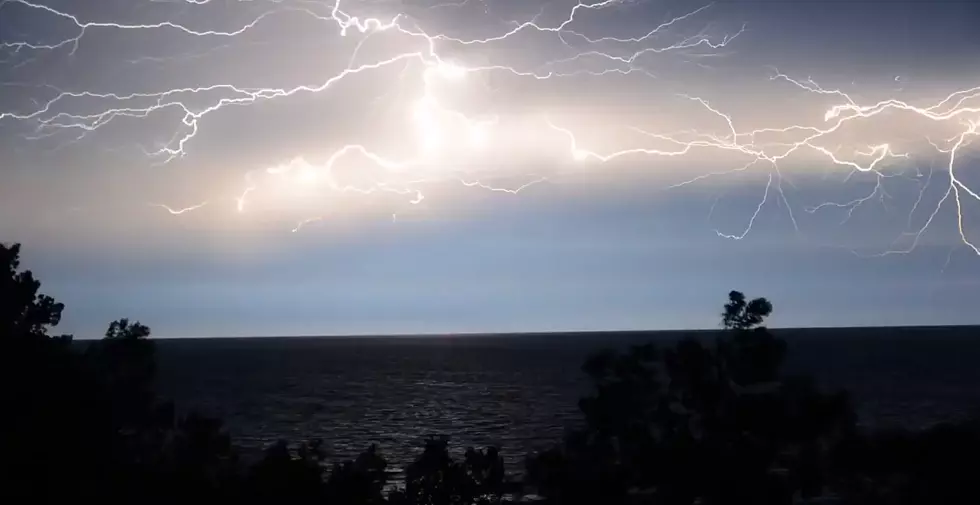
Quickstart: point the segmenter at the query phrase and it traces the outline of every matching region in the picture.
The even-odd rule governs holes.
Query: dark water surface
[[[686,333],[677,332],[550,334],[480,336],[158,340],[161,393],[175,399],[181,409],[191,408],[222,417],[238,445],[254,450],[280,438],[296,441],[321,437],[334,455],[349,458],[376,441],[396,468],[404,465],[428,435],[449,434],[456,446],[496,444],[517,471],[525,454],[560,440],[564,428],[578,422],[577,400],[589,387],[579,367],[590,352],[602,347],[621,347],[650,341],[668,343]],[[787,371],[813,373],[822,385],[849,389],[857,400],[862,423],[917,426],[964,417],[980,404],[980,329],[971,327],[952,328],[884,328],[777,330],[789,343]],[[702,337],[713,340],[716,332],[695,332]]]

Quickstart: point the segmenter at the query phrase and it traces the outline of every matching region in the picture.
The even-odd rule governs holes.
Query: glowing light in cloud
[[[945,157],[946,192],[917,227],[909,220],[910,246],[889,250],[886,254],[911,251],[945,205],[957,210],[957,227],[962,242],[980,255],[964,224],[963,201],[980,198],[957,174],[957,161],[976,136],[980,122],[980,85],[935,98],[931,104],[916,105],[894,98],[864,104],[839,89],[825,89],[812,78],[800,79],[776,71],[769,77],[805,96],[838,101],[820,115],[786,118],[784,123],[762,128],[749,128],[708,98],[681,94],[671,97],[699,111],[698,123],[684,130],[646,131],[632,124],[568,124],[545,113],[531,130],[515,131],[505,122],[507,111],[474,114],[465,94],[486,86],[479,77],[497,75],[539,83],[551,80],[585,78],[593,85],[601,79],[633,74],[645,78],[656,75],[656,63],[646,64],[648,58],[674,56],[698,66],[698,57],[717,57],[720,50],[737,41],[746,28],[710,36],[706,30],[669,40],[672,30],[710,11],[710,4],[701,5],[629,37],[585,34],[580,24],[591,15],[624,7],[623,0],[580,2],[571,6],[560,20],[546,25],[539,16],[515,23],[491,36],[473,37],[424,31],[420,20],[390,4],[388,17],[362,17],[351,13],[359,6],[340,0],[328,5],[302,1],[240,2],[268,9],[237,28],[203,29],[172,20],[137,23],[85,19],[42,3],[23,0],[0,0],[0,13],[18,8],[58,20],[69,27],[63,39],[45,42],[5,37],[0,43],[3,54],[27,59],[59,50],[74,56],[87,37],[98,31],[136,32],[161,31],[171,37],[234,40],[286,14],[301,15],[323,25],[324,37],[352,37],[360,42],[392,39],[384,55],[352,55],[348,66],[318,82],[281,87],[248,87],[226,82],[161,90],[145,88],[128,91],[58,90],[56,96],[28,111],[0,111],[0,122],[27,124],[33,127],[32,140],[67,133],[76,145],[92,133],[122,119],[139,120],[177,114],[169,140],[148,155],[163,163],[193,156],[197,136],[210,127],[204,119],[229,108],[329,92],[341,82],[356,77],[390,79],[390,69],[405,68],[399,82],[412,94],[403,116],[409,154],[388,154],[389,146],[375,137],[340,147],[325,157],[299,151],[291,161],[247,172],[241,187],[227,189],[239,213],[249,214],[251,200],[279,191],[282,206],[290,206],[299,194],[312,198],[333,193],[398,195],[411,204],[421,203],[429,184],[454,181],[467,188],[515,194],[535,184],[558,177],[569,167],[577,171],[627,157],[678,158],[705,151],[714,153],[730,168],[701,174],[671,186],[679,187],[722,175],[760,172],[766,182],[757,208],[746,220],[745,229],[717,234],[730,239],[746,238],[767,201],[778,198],[795,225],[793,208],[783,191],[784,165],[797,157],[815,156],[823,163],[846,171],[887,177],[884,167],[928,154]],[[563,138],[564,147],[552,154],[558,159],[548,176],[526,173],[516,188],[494,184],[499,173],[478,169],[483,158],[514,155],[513,137],[535,145],[541,138]],[[895,117],[926,122],[919,135],[931,145],[932,153],[909,152],[899,141],[854,140],[858,148],[839,147],[835,137],[849,127],[893,122]],[[529,64],[518,58],[473,63],[465,51],[486,51],[529,35],[546,38],[569,54],[541,63]],[[643,140],[622,140],[616,145],[592,145],[582,134],[605,128],[629,129]],[[364,184],[348,184],[335,174],[336,167],[349,165],[378,169],[379,176]],[[848,215],[881,192],[880,183],[866,197],[806,207],[811,213],[834,207],[847,209]],[[174,215],[189,219],[205,203],[179,208],[153,204]],[[212,0],[183,0],[189,10],[205,8]],[[323,218],[313,214],[302,219],[293,231]],[[921,213],[921,194],[911,211]],[[940,138],[935,135],[952,130],[954,134]]]

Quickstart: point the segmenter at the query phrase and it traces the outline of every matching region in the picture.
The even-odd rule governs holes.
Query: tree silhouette
[[[747,303],[743,294],[733,290],[721,318],[729,332],[713,349],[690,337],[662,351],[653,345],[635,346],[625,353],[606,351],[593,355],[583,366],[596,391],[579,402],[587,427],[569,435],[564,445],[528,461],[529,478],[553,503],[647,503],[689,505],[697,502],[710,505],[753,503],[760,505],[789,503],[794,495],[812,496],[821,492],[824,481],[818,460],[826,441],[853,422],[846,396],[820,394],[810,381],[782,377],[779,372],[785,352],[785,342],[772,336],[762,324],[773,308],[763,297]]]
[[[0,420],[0,501],[7,503],[60,501],[66,499],[139,502],[180,495],[181,490],[203,493],[217,485],[213,479],[232,470],[232,450],[220,432],[220,424],[197,416],[177,417],[172,405],[156,401],[154,390],[155,362],[149,327],[123,319],[110,323],[103,340],[91,343],[81,352],[71,345],[71,336],[50,337],[48,331],[59,323],[63,305],[39,292],[40,284],[31,271],[20,271],[20,245],[0,245],[0,389],[4,413]]]
[[[109,341],[116,340],[136,340],[148,337],[150,336],[150,329],[146,326],[138,322],[130,323],[128,318],[124,318],[111,322],[105,333],[104,338]]]
[[[154,408],[157,400],[155,393],[155,378],[156,368],[154,343],[148,339],[151,333],[148,327],[137,322],[133,323],[124,318],[111,322],[102,340],[92,343],[86,348],[85,357],[89,365],[95,369],[105,398],[113,398],[113,403],[110,407],[115,417],[114,423],[120,428],[124,425],[152,422],[154,417]]]
[[[0,396],[3,402],[4,415],[0,416],[0,475],[6,482],[0,483],[0,497],[20,498],[20,495],[43,496],[52,488],[44,483],[55,468],[54,462],[70,463],[78,452],[89,449],[88,442],[100,437],[99,430],[87,431],[90,427],[83,417],[87,404],[88,382],[83,366],[70,350],[70,336],[49,338],[48,331],[59,323],[63,306],[50,297],[39,293],[40,283],[29,270],[20,271],[20,244],[0,245],[0,345]]]
[[[732,330],[747,330],[761,326],[765,318],[771,314],[773,309],[772,305],[766,298],[757,298],[747,302],[744,294],[738,291],[731,291],[729,294],[729,302],[725,304],[722,314],[722,324],[724,328]]]
[[[59,324],[64,306],[49,296],[38,293],[41,283],[35,278],[30,270],[20,271],[20,244],[7,245],[0,243],[0,338],[5,340],[32,338],[38,339],[47,337],[48,329]]]

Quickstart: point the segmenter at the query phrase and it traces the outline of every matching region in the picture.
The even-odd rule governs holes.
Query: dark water
[[[396,467],[404,465],[427,435],[449,434],[456,446],[496,444],[518,471],[524,454],[558,441],[565,427],[578,423],[577,398],[589,388],[579,367],[589,352],[602,347],[618,347],[650,341],[667,343],[682,334],[675,332],[648,333],[396,338],[322,338],[163,340],[158,343],[162,393],[177,400],[179,406],[222,416],[238,444],[253,450],[282,437],[294,441],[320,437],[336,456],[352,456],[376,441]],[[788,371],[813,373],[824,386],[848,388],[855,396],[863,423],[917,426],[964,417],[980,404],[980,331],[976,328],[778,330],[789,343]]]

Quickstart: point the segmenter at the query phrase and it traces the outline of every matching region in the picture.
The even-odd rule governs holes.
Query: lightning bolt
[[[307,0],[237,1],[269,7],[244,24],[228,29],[199,29],[171,19],[140,24],[88,19],[41,3],[24,0],[0,0],[0,12],[17,9],[51,17],[65,24],[72,33],[56,41],[0,40],[0,50],[19,66],[29,66],[41,54],[63,51],[71,58],[95,31],[173,32],[174,36],[224,41],[219,49],[285,14],[304,16],[323,25],[330,36],[358,38],[345,67],[319,82],[288,87],[249,87],[224,82],[150,91],[117,92],[55,89],[56,95],[26,111],[0,111],[0,121],[32,125],[31,141],[70,132],[76,144],[105,126],[123,118],[144,119],[174,111],[180,118],[170,139],[144,154],[166,164],[193,154],[195,137],[207,126],[205,119],[234,106],[247,106],[304,95],[326,94],[342,81],[401,65],[400,85],[410,78],[409,70],[417,67],[421,89],[406,113],[414,149],[411,155],[388,155],[364,143],[346,144],[321,161],[299,156],[288,162],[246,171],[242,188],[234,192],[235,210],[249,215],[255,199],[278,188],[294,196],[310,189],[314,194],[392,195],[404,198],[409,205],[422,205],[428,186],[445,183],[515,195],[539,183],[560,179],[564,165],[547,175],[522,173],[523,181],[508,188],[493,182],[498,174],[484,172],[475,161],[503,147],[505,128],[499,115],[477,115],[450,107],[446,90],[473,87],[472,77],[500,74],[535,81],[586,76],[601,78],[613,74],[659,78],[644,62],[652,56],[700,59],[715,57],[747,30],[746,26],[715,38],[703,30],[662,43],[671,30],[696,20],[712,7],[707,3],[629,37],[587,34],[582,21],[601,11],[625,8],[625,0],[578,1],[557,23],[541,23],[545,9],[526,21],[508,21],[509,28],[484,38],[469,38],[444,32],[432,33],[423,28],[424,20],[403,11],[384,18],[354,16],[340,0],[330,3]],[[705,98],[681,93],[673,96],[699,109],[712,119],[702,128],[663,134],[625,125],[648,143],[613,150],[587,146],[575,129],[543,116],[533,134],[564,139],[565,150],[555,153],[575,170],[632,157],[674,158],[700,151],[736,158],[728,170],[717,170],[666,186],[675,188],[748,171],[765,171],[765,188],[745,227],[734,233],[715,230],[717,236],[738,241],[747,237],[767,203],[776,199],[799,232],[800,227],[784,189],[784,164],[797,156],[810,155],[849,173],[874,175],[876,183],[870,194],[844,201],[828,201],[802,208],[810,215],[830,209],[846,209],[845,222],[867,202],[889,198],[882,181],[898,176],[884,167],[913,162],[912,154],[899,149],[900,142],[873,143],[842,154],[833,137],[853,125],[866,125],[898,113],[957,133],[937,144],[924,134],[935,155],[945,157],[944,177],[934,177],[932,169],[908,215],[907,247],[884,250],[880,255],[911,253],[944,207],[952,205],[956,212],[959,240],[980,256],[980,249],[968,236],[963,207],[966,200],[980,198],[957,174],[957,163],[980,129],[980,86],[953,92],[923,107],[893,98],[865,104],[840,89],[826,89],[811,78],[793,78],[772,67],[769,79],[809,96],[839,101],[819,116],[781,126],[750,129],[739,128],[740,122]],[[469,48],[489,49],[527,34],[548,38],[567,50],[567,55],[539,63],[476,63],[445,55]],[[389,52],[383,57],[360,63],[363,47],[371,40],[385,35],[419,43],[419,47]],[[353,163],[379,171],[384,175],[358,184],[343,180],[339,167]],[[172,57],[144,57],[128,62],[135,65],[206,57],[218,49]],[[947,185],[944,194],[932,208],[923,210],[925,190],[940,179]],[[159,4],[181,4],[191,13],[214,0],[150,0]],[[176,216],[191,213],[208,202],[184,208],[153,204]],[[476,0],[429,5],[428,10],[465,8]],[[299,221],[293,232],[326,217],[315,214]],[[84,103],[100,104],[96,111],[78,112]],[[912,224],[920,211],[928,214],[919,226]],[[490,4],[481,1],[483,14],[490,14]]]
[[[165,210],[172,215],[179,215],[199,209],[205,206],[209,202],[203,202],[198,204],[197,204],[186,207],[180,208],[174,208],[169,206],[165,204],[153,203],[149,205],[161,208]]]

